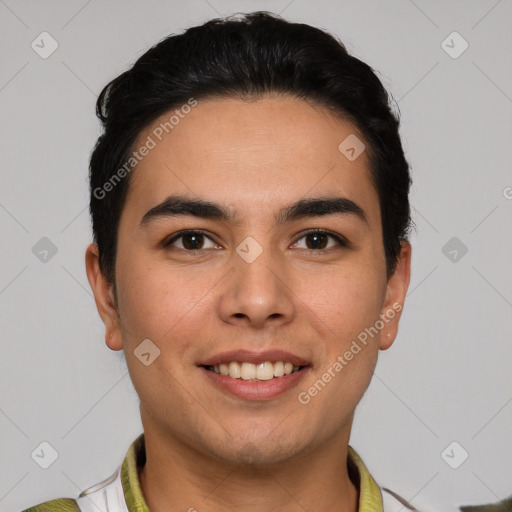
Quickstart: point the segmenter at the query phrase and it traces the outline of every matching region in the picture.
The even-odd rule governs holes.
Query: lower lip
[[[283,394],[298,384],[308,371],[310,367],[305,367],[301,370],[295,372],[281,377],[276,377],[267,381],[250,381],[241,379],[237,379],[210,371],[203,367],[199,367],[214,384],[227,391],[239,398],[247,400],[269,400]]]

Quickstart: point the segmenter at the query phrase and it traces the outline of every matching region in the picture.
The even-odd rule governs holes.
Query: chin
[[[257,466],[270,465],[282,462],[288,459],[301,450],[290,445],[290,439],[286,445],[278,439],[271,439],[267,437],[256,439],[255,436],[246,436],[246,439],[229,439],[226,445],[217,449],[210,445],[210,450],[214,456],[232,464],[239,464],[251,466]]]
[[[272,449],[260,446],[249,441],[240,448],[236,453],[236,462],[248,465],[256,465],[271,464],[282,461],[285,456],[280,449],[280,453],[276,453],[276,448]]]

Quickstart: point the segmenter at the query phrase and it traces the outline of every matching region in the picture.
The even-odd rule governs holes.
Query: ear
[[[396,268],[394,273],[388,280],[385,302],[381,311],[381,317],[385,323],[380,333],[380,340],[379,349],[386,350],[393,344],[398,332],[398,326],[410,280],[410,272],[412,248],[409,242],[405,241],[401,243],[401,249]]]
[[[87,277],[94,295],[97,309],[100,316],[105,326],[105,341],[108,347],[112,350],[120,350],[123,348],[119,320],[119,316],[113,292],[113,283],[108,282],[101,270],[99,259],[99,250],[97,244],[90,244],[86,250],[85,257],[85,261]]]

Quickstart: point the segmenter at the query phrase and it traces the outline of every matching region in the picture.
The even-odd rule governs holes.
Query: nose
[[[277,327],[291,322],[296,312],[295,297],[291,284],[289,272],[285,267],[285,263],[273,255],[271,250],[265,249],[254,261],[246,260],[237,253],[233,254],[233,264],[232,271],[222,282],[222,288],[220,298],[218,303],[219,313],[223,321],[240,326],[251,326],[255,328],[261,328],[267,325]]]

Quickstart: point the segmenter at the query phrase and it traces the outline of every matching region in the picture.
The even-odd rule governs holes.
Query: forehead
[[[244,212],[248,215],[261,215],[276,205],[290,202],[303,197],[330,194],[343,195],[364,204],[369,214],[379,216],[377,195],[371,179],[367,151],[363,151],[357,158],[347,158],[347,145],[358,151],[363,147],[363,138],[355,126],[324,108],[294,97],[281,96],[277,97],[264,97],[250,101],[232,98],[215,98],[197,101],[196,107],[182,109],[177,107],[158,118],[140,134],[134,149],[147,145],[152,147],[137,165],[131,177],[126,207],[130,205],[140,210],[147,209],[162,201],[170,194],[180,193],[224,204],[238,217]]]

